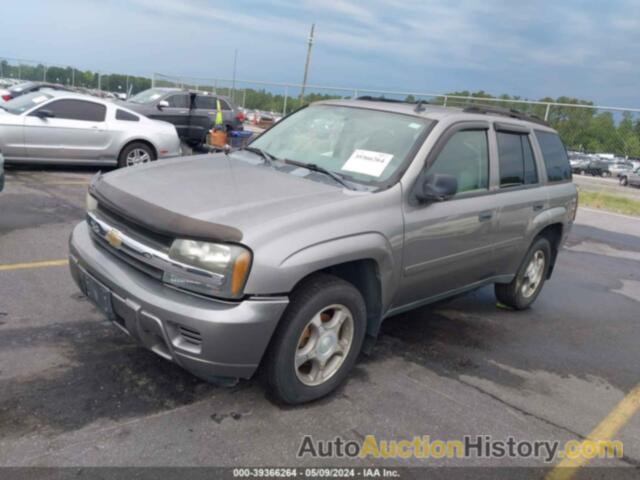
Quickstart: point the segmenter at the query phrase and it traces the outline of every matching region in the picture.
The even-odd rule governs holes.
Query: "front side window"
[[[571,169],[566,150],[560,138],[556,133],[541,131],[536,131],[535,134],[542,153],[547,172],[547,177],[549,182],[554,182],[567,181],[571,180]]]
[[[189,96],[185,94],[179,94],[170,96],[166,99],[169,104],[169,107],[176,108],[189,108]]]
[[[106,114],[106,106],[89,101],[70,99],[54,101],[42,107],[42,109],[48,110],[52,113],[54,118],[72,120],[96,122],[104,122]]]
[[[538,179],[533,153],[529,139],[528,134],[505,132],[497,132],[497,138],[499,159],[500,185],[502,188],[521,185],[528,185],[537,183]]]
[[[314,164],[355,182],[371,185],[387,185],[390,179],[404,170],[412,152],[419,142],[423,141],[433,121],[416,116],[361,108],[327,105],[317,105],[302,109],[277,124],[250,144],[251,147],[259,148],[279,159]]]
[[[458,193],[462,193],[477,190],[488,189],[489,168],[487,130],[462,130],[453,134],[428,170],[429,173],[449,174],[456,177],[458,184]]]
[[[195,108],[197,109],[216,110],[216,100],[214,97],[202,95],[197,95],[195,99]]]

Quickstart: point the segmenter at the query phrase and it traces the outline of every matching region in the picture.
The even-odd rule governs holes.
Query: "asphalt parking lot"
[[[325,465],[327,461],[295,457],[304,434],[319,439],[343,438],[358,440],[369,434],[392,439],[426,435],[451,440],[466,434],[499,438],[583,440],[639,382],[640,306],[640,220],[582,209],[552,278],[531,310],[518,313],[498,308],[491,288],[389,319],[371,356],[363,357],[346,385],[330,398],[298,408],[281,408],[266,398],[259,381],[244,381],[234,388],[216,387],[205,383],[133,343],[99,315],[73,284],[65,262],[69,230],[83,217],[86,186],[92,170],[38,169],[9,169],[6,190],[0,194],[0,465],[22,466],[167,465]],[[624,442],[624,459],[598,461],[593,464],[640,467],[640,417],[636,415],[623,425],[616,437]],[[382,465],[543,466],[542,460],[496,459],[386,460]],[[354,460],[333,460],[334,465],[359,464]]]

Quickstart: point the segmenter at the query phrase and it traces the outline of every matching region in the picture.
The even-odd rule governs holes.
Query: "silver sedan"
[[[0,148],[7,163],[42,163],[131,166],[159,159],[181,155],[180,142],[175,128],[172,124],[147,118],[111,102],[84,95],[64,91],[43,90],[21,96],[0,105]]]

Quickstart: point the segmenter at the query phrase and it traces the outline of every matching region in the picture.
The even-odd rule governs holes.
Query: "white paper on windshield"
[[[356,149],[342,167],[342,170],[363,174],[375,177],[379,177],[385,169],[393,157],[393,155],[387,153],[357,149]]]
[[[42,96],[38,96],[32,99],[32,102],[37,104],[38,103],[42,103],[42,102],[47,100],[48,97],[44,95],[40,95]]]

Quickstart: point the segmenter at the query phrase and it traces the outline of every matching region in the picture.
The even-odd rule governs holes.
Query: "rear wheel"
[[[551,246],[548,240],[543,237],[539,237],[534,242],[527,253],[521,267],[516,276],[510,284],[495,284],[495,293],[499,302],[517,310],[523,310],[529,308],[531,304],[535,301],[543,286],[549,270],[551,255]]]
[[[156,160],[155,152],[153,150],[149,145],[141,142],[133,142],[125,147],[120,154],[118,161],[118,167],[127,167],[141,165]]]
[[[366,308],[362,296],[352,284],[331,275],[319,274],[306,281],[292,293],[289,305],[283,317],[264,361],[269,391],[278,401],[290,404],[299,404],[320,398],[330,393],[346,379],[357,358],[363,344],[366,322]]]

